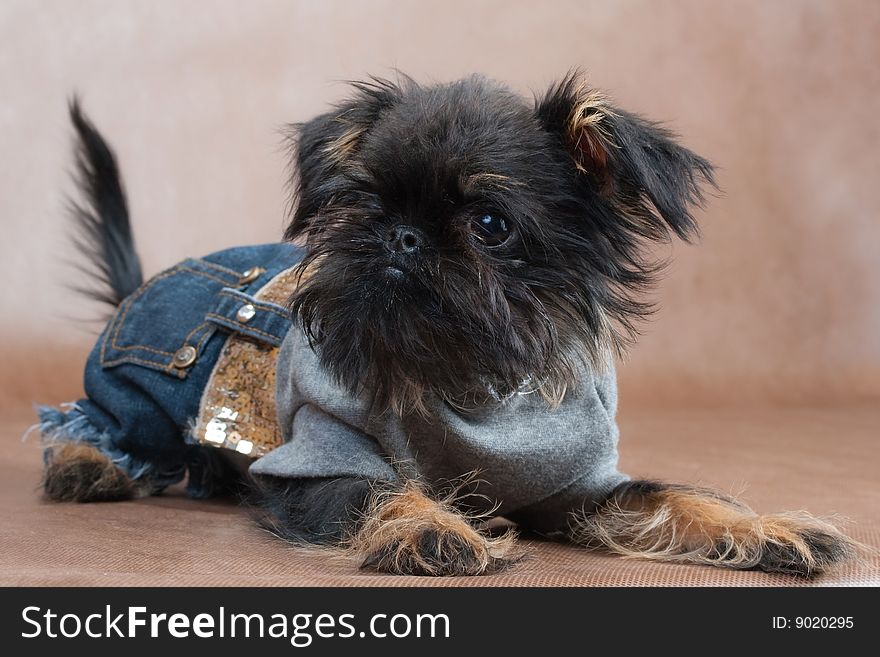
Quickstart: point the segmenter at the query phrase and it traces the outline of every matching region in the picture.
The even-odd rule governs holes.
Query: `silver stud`
[[[239,280],[239,285],[244,285],[254,281],[263,273],[267,270],[261,267],[252,267],[243,272]]]
[[[252,319],[256,314],[256,310],[253,304],[246,304],[239,308],[236,314],[237,320],[243,323],[246,323]]]
[[[176,351],[173,357],[173,365],[178,368],[186,368],[196,361],[197,350],[192,345],[185,345]]]
[[[253,450],[253,444],[251,441],[244,439],[240,439],[237,443],[235,447],[235,451],[242,454],[249,455]]]

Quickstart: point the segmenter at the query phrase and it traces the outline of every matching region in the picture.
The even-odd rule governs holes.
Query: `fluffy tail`
[[[91,278],[91,286],[76,288],[90,297],[115,307],[142,284],[143,278],[140,260],[135,248],[130,224],[125,192],[113,152],[94,126],[81,110],[77,98],[72,98],[69,107],[70,116],[77,134],[76,149],[76,178],[82,199],[70,202],[70,213],[76,229],[75,244],[78,250],[88,258],[88,264],[82,268]]]

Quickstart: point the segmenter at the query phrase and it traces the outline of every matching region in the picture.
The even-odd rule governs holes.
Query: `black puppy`
[[[292,541],[348,544],[371,567],[395,573],[446,575],[490,573],[517,558],[512,534],[493,538],[476,529],[475,516],[496,513],[527,527],[631,556],[812,575],[850,555],[852,543],[832,526],[805,514],[760,516],[720,492],[630,479],[617,472],[616,396],[612,360],[636,335],[636,322],[651,311],[642,296],[659,269],[645,254],[646,244],[676,236],[688,240],[698,232],[691,210],[703,201],[702,185],[715,185],[709,162],[677,144],[666,129],[615,107],[573,73],[531,105],[501,85],[477,76],[436,86],[378,80],[354,84],[354,96],[330,112],[294,128],[295,204],[285,238],[306,248],[286,284],[294,324],[280,348],[276,366],[278,419],[284,443],[250,466],[266,525]],[[92,212],[79,212],[109,266],[114,303],[134,291],[127,273],[137,269],[113,158],[93,128],[74,110],[86,153],[83,163],[92,194]],[[52,498],[85,500],[157,491],[138,487],[138,474],[112,466],[121,462],[94,440],[83,454],[83,441],[48,425],[46,491]],[[435,494],[442,484],[477,471],[461,495],[440,500]],[[253,305],[226,329],[245,331]],[[238,432],[231,446],[252,443]],[[136,457],[150,463],[149,449]]]

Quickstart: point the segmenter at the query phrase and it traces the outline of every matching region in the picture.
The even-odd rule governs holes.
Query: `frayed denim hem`
[[[85,443],[97,449],[106,456],[130,478],[142,484],[147,484],[153,493],[157,493],[166,487],[182,480],[186,470],[183,464],[179,468],[163,469],[153,463],[136,458],[115,446],[109,432],[99,430],[77,404],[71,404],[68,411],[48,406],[38,406],[37,411],[40,422],[37,427],[41,433],[43,444],[46,448],[60,442],[76,442]],[[44,454],[44,460],[48,459],[48,449]]]

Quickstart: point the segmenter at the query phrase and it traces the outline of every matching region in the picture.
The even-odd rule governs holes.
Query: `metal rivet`
[[[244,285],[248,283],[252,282],[257,279],[260,275],[266,271],[263,267],[253,267],[246,270],[241,276],[239,281],[239,285]]]
[[[254,305],[250,304],[245,304],[238,310],[236,316],[239,321],[243,323],[247,323],[249,321],[255,316],[256,312]]]
[[[197,355],[196,349],[190,345],[185,345],[176,351],[173,357],[173,365],[178,368],[185,368],[195,362]]]

